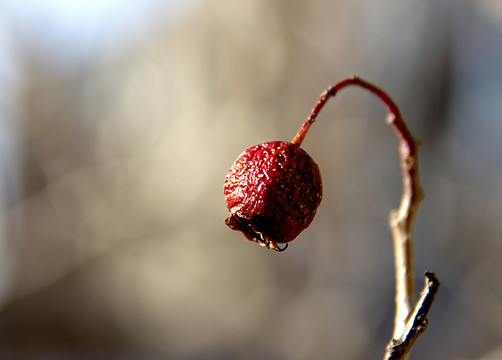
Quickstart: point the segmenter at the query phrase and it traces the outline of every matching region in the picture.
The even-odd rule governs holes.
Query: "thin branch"
[[[414,272],[413,237],[415,220],[419,205],[424,196],[419,177],[418,164],[418,145],[406,125],[396,104],[383,90],[355,76],[341,81],[328,89],[322,94],[309,116],[292,141],[293,144],[301,145],[304,138],[310,127],[315,121],[320,111],[329,99],[337,94],[341,89],[353,85],[365,88],[378,97],[387,107],[389,114],[387,120],[388,124],[392,126],[398,139],[403,188],[400,204],[398,209],[391,211],[389,218],[389,223],[393,239],[396,289],[393,339],[400,339],[407,329],[409,319],[415,304],[414,281]],[[409,351],[407,352],[400,359],[405,359]]]
[[[417,339],[427,328],[427,316],[438,291],[440,284],[434,273],[427,272],[425,275],[425,285],[423,290],[413,312],[410,317],[402,334],[398,337],[396,337],[388,343],[386,354],[385,352],[384,360],[396,360],[405,359],[408,355]]]

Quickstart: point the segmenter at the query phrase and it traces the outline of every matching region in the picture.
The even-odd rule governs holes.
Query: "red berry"
[[[258,242],[262,246],[280,251],[286,248],[279,248],[278,243],[286,243],[296,238],[312,221],[322,198],[322,183],[319,168],[310,156],[297,144],[279,141],[273,141],[254,146],[244,151],[235,162],[227,175],[224,186],[225,201],[231,215],[224,222],[232,229],[241,231],[249,240]]]

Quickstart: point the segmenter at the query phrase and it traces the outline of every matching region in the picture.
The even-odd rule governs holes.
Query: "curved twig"
[[[386,122],[394,128],[399,144],[399,150],[402,175],[403,190],[399,208],[390,212],[389,223],[393,237],[395,270],[396,292],[395,301],[396,307],[394,323],[393,339],[402,339],[408,328],[408,321],[415,304],[414,284],[413,233],[416,215],[419,205],[425,195],[420,184],[418,166],[418,144],[411,134],[402,117],[398,107],[390,97],[384,91],[372,84],[365,81],[354,75],[354,76],[341,81],[326,90],[320,97],[309,116],[291,142],[300,146],[306,134],[326,102],[344,88],[354,85],[364,88],[374,94],[386,105],[389,114]],[[403,357],[392,357],[392,359],[405,359],[409,351],[402,352]],[[437,284],[434,288],[434,296],[439,284],[436,279]],[[415,339],[421,333],[417,333]]]

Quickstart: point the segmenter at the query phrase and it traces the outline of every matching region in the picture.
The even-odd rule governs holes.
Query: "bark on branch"
[[[426,330],[428,322],[427,320],[427,316],[439,288],[440,284],[434,273],[428,272],[425,275],[425,285],[423,290],[413,312],[410,317],[402,333],[399,337],[394,336],[388,345],[384,358],[384,360],[394,360],[405,359],[411,350],[413,345],[418,337]]]

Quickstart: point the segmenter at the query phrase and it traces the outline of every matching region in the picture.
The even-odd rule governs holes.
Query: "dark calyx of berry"
[[[249,240],[257,242],[262,246],[279,251],[285,250],[276,244],[292,241],[311,223],[322,198],[322,183],[319,168],[310,156],[297,144],[279,141],[273,141],[254,146],[243,152],[234,163],[227,175],[224,186],[225,201],[231,215],[224,222],[232,229],[241,231]]]

